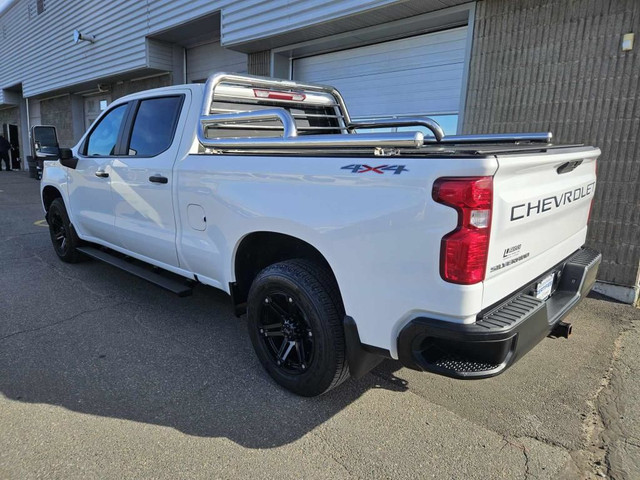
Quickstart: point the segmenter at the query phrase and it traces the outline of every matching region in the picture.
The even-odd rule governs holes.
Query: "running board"
[[[77,250],[90,257],[121,269],[129,273],[174,293],[180,297],[188,296],[192,294],[192,288],[180,281],[167,277],[136,264],[129,262],[123,258],[93,247],[85,246],[83,247],[77,247]]]

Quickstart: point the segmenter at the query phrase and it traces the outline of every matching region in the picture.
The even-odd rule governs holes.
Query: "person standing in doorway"
[[[0,135],[0,172],[2,169],[2,162],[4,161],[7,171],[11,170],[10,163],[9,152],[12,148],[11,144],[7,141],[3,135]]]

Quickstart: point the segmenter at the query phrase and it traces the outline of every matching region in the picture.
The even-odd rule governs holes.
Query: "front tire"
[[[297,259],[276,263],[262,270],[253,281],[248,297],[248,322],[249,334],[255,351],[263,366],[276,382],[285,388],[297,394],[310,397],[320,395],[334,388],[348,378],[349,374],[346,356],[346,350],[342,320],[344,312],[337,286],[331,274],[322,266],[307,260]]]
[[[81,254],[75,249],[79,246],[80,242],[71,224],[63,202],[61,198],[55,198],[51,204],[48,211],[47,218],[51,240],[55,251],[58,256],[62,261],[70,263],[75,263],[80,260]]]

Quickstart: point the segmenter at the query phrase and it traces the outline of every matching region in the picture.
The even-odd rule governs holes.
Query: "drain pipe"
[[[26,118],[27,128],[26,137],[28,141],[27,145],[23,145],[21,149],[23,158],[22,163],[22,170],[28,170],[27,152],[30,152],[31,148],[30,149],[31,143],[31,132],[30,117],[30,113],[29,98],[25,96],[26,110]],[[29,150],[26,150],[28,146]]]

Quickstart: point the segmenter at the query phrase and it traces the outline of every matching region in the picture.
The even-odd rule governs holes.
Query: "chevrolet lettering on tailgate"
[[[589,196],[595,191],[595,181],[586,185],[563,193],[559,195],[552,196],[522,204],[517,205],[511,208],[511,221],[515,221],[521,219],[534,215],[542,214],[543,213]]]

